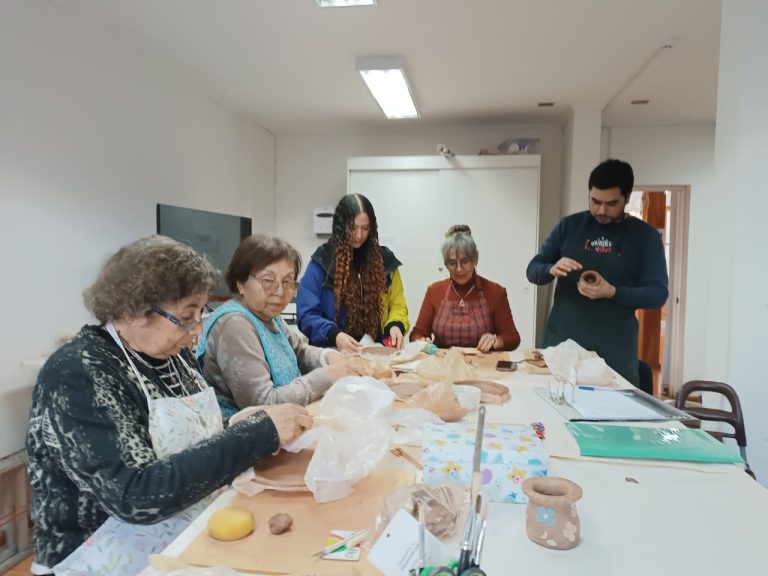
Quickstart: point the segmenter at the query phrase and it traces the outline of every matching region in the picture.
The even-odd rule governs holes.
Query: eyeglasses
[[[284,280],[281,282],[274,279],[266,277],[261,278],[250,274],[254,279],[260,283],[266,294],[274,294],[278,292],[278,287],[282,285],[283,294],[293,294],[297,287],[297,283],[293,280]]]
[[[464,257],[458,260],[454,259],[450,259],[445,262],[446,266],[450,269],[456,269],[460,264],[462,268],[466,268],[474,262],[470,258]]]
[[[200,316],[199,320],[183,321],[170,313],[157,308],[152,308],[151,311],[165,318],[186,332],[190,332],[210,317],[214,310],[206,304],[203,307],[200,312]]]

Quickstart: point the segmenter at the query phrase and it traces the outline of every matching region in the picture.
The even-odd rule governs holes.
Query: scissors
[[[471,567],[463,571],[459,576],[486,576],[486,574],[481,568],[474,566],[476,567]]]
[[[447,566],[441,566],[437,567],[429,566],[422,569],[418,576],[456,576],[456,569],[459,562],[453,561]]]
[[[424,568],[418,576],[486,576],[486,573],[478,567],[471,567],[458,574],[456,573],[457,563],[452,561],[449,566],[431,567]]]

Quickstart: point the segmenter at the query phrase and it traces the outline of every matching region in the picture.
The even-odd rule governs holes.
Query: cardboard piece
[[[334,567],[335,563],[312,555],[324,547],[329,533],[335,529],[355,530],[373,527],[376,515],[386,495],[397,487],[412,484],[415,476],[411,473],[375,471],[354,486],[354,491],[348,498],[318,505],[311,493],[265,491],[253,497],[237,494],[229,505],[246,507],[255,515],[256,527],[252,534],[238,541],[226,542],[214,540],[203,530],[179,556],[180,561],[199,566],[226,566],[239,571],[275,574],[308,574],[324,572]],[[276,537],[269,532],[268,519],[279,512],[289,513],[294,519],[292,530]],[[367,556],[364,552],[360,562],[353,563],[361,576],[379,574],[367,561]]]
[[[265,486],[280,488],[300,488],[309,491],[305,483],[304,478],[309,463],[315,450],[303,450],[297,453],[293,453],[282,450],[276,455],[263,458],[254,466],[254,481]]]

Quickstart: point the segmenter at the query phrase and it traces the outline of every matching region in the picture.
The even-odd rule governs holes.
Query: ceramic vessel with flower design
[[[522,489],[529,498],[529,503],[527,508],[526,523],[527,534],[531,540],[545,547],[563,550],[572,548],[578,544],[580,537],[580,521],[575,504],[582,496],[582,490],[580,486],[564,478],[552,477],[537,477],[526,480],[522,485]]]

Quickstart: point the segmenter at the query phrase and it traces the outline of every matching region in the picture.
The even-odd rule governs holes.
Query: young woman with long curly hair
[[[315,251],[300,284],[297,296],[297,319],[300,330],[309,338],[311,344],[319,346],[335,346],[340,350],[359,351],[359,340],[366,334],[379,341],[388,339],[392,346],[400,349],[409,326],[408,315],[399,268],[401,264],[389,249],[379,245],[377,221],[373,207],[365,196],[358,194],[345,195],[337,206],[334,214],[332,237]]]

